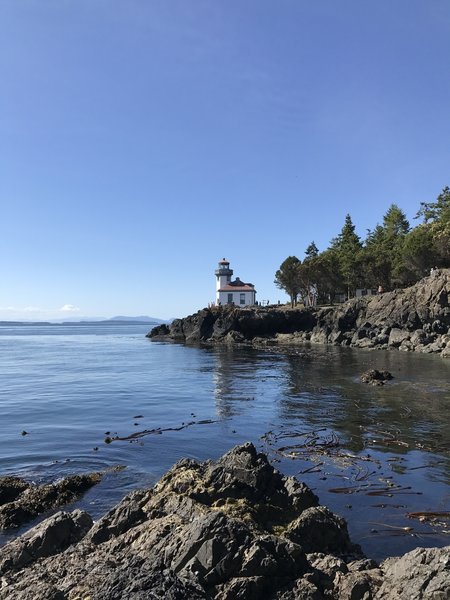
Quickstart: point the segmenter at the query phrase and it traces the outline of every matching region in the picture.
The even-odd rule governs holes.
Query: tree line
[[[275,284],[289,295],[292,306],[296,305],[299,298],[307,299],[313,289],[320,303],[332,302],[338,292],[350,299],[358,288],[365,288],[389,290],[411,285],[429,273],[431,268],[450,267],[450,189],[447,185],[434,202],[422,202],[415,218],[421,220],[417,226],[411,227],[404,212],[395,204],[391,205],[383,217],[383,221],[372,230],[368,230],[364,241],[357,234],[350,214],[346,215],[344,224],[338,236],[332,239],[327,249],[320,252],[313,240],[307,247],[303,261],[295,256],[289,256],[281,264],[275,275]]]

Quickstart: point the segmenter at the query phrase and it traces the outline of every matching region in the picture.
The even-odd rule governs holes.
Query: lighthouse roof
[[[224,258],[220,261],[219,260],[219,264],[227,264],[228,266],[229,262],[229,261]]]
[[[242,282],[238,277],[233,281],[229,282],[225,285],[221,287],[218,291],[233,291],[235,292],[240,291],[244,292],[245,291],[254,291],[254,286],[252,283],[248,283]]]

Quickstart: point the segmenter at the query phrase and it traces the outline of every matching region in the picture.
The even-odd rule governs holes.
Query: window
[[[232,293],[228,293],[228,298],[227,302],[228,304],[232,304],[233,302],[233,295]]]
[[[227,281],[230,282],[231,280],[231,275],[227,275]]]
[[[245,293],[240,293],[240,304],[242,305],[244,304],[245,306]]]

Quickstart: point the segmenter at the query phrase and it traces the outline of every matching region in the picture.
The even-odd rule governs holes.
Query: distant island
[[[116,316],[111,318],[94,317],[92,318],[88,317],[74,318],[63,321],[10,321],[0,321],[0,326],[42,326],[65,325],[84,325],[99,324],[104,325],[113,324],[146,324],[151,323],[162,324],[170,322],[169,320],[164,320],[159,318],[146,316]]]

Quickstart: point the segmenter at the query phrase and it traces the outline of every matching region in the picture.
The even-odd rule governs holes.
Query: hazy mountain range
[[[73,324],[80,323],[121,323],[165,323],[171,321],[147,316],[126,316],[121,315],[110,318],[100,317],[67,317],[63,319],[54,319],[46,321],[0,321],[0,324],[10,325],[15,324],[24,324],[28,325],[33,324],[60,324],[69,323]]]

